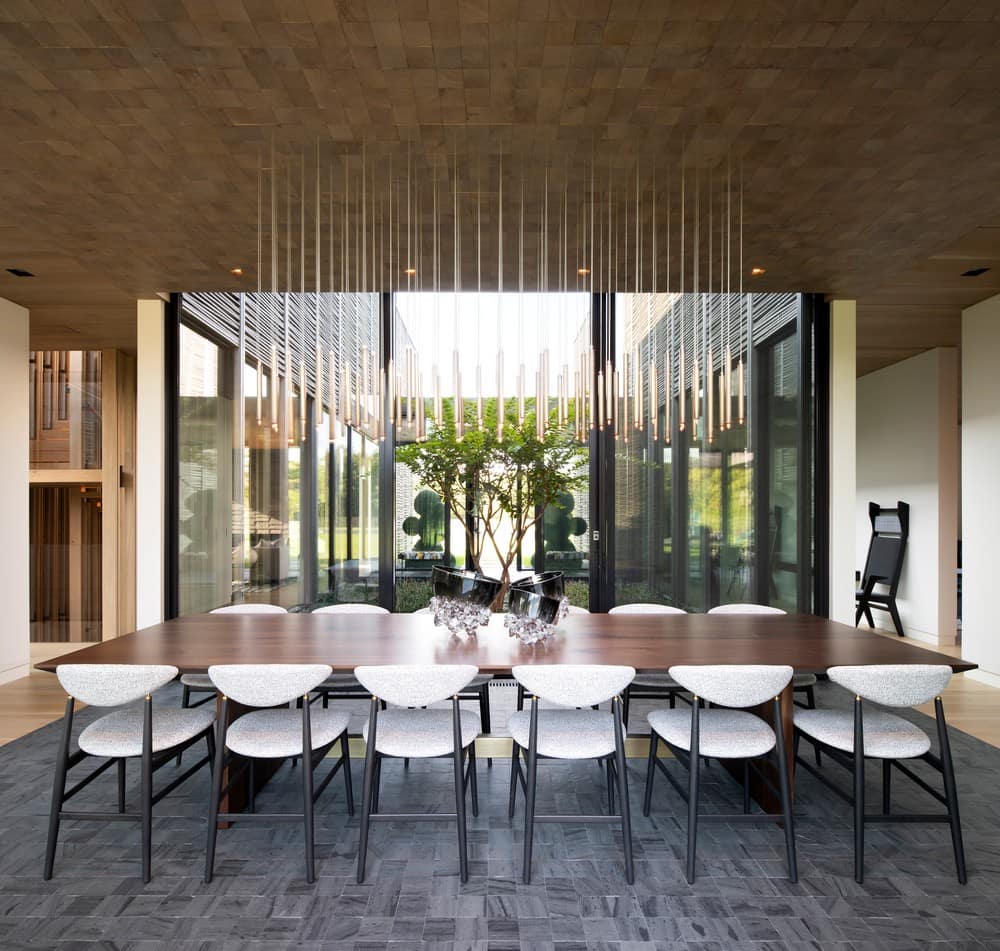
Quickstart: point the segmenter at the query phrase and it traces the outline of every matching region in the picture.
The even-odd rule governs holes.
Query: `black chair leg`
[[[188,708],[190,704],[190,687],[185,684],[182,687],[182,691],[181,708],[184,709]],[[182,752],[178,752],[176,759],[176,766],[180,767],[182,762]]]
[[[790,881],[796,883],[798,879],[797,874],[797,863],[794,834],[794,813],[791,793],[790,772],[781,717],[780,701],[776,699],[774,705],[774,715],[776,734],[776,750],[780,796],[782,809],[787,862]]]
[[[511,765],[511,769],[509,789],[508,812],[508,818],[512,820],[514,815],[515,807],[516,795],[518,784],[518,776],[520,768],[520,747],[516,742],[512,742]]]
[[[537,718],[533,715],[532,722],[532,728],[529,735],[529,747],[527,751],[525,821],[522,880],[524,884],[531,884],[531,868],[533,840],[537,771]],[[537,700],[533,700],[533,707],[537,709]]]
[[[864,758],[863,752],[855,750],[853,761],[854,799],[854,835],[855,857],[855,879],[858,884],[863,883],[864,871],[864,848],[865,832],[864,828],[865,798]]]
[[[622,715],[626,730],[628,728],[630,709],[630,691],[627,687],[623,692],[623,706]]]
[[[743,759],[743,778],[742,782],[743,802],[743,813],[746,815],[750,814],[751,806],[749,767],[749,760]]]
[[[615,784],[614,769],[611,758],[605,759],[606,785],[606,789],[609,815],[613,815],[615,811]]]
[[[811,685],[806,688],[807,709],[815,709],[815,699],[814,686]]]
[[[126,802],[126,762],[124,758],[119,758],[117,762],[118,796],[118,812],[124,815]]]
[[[357,880],[359,885],[364,881],[373,796],[376,764],[376,758],[374,737],[370,731],[366,752],[362,794],[362,812],[359,839],[359,846]],[[372,705],[373,715],[375,710],[375,701]]]
[[[64,799],[69,757],[69,750],[72,732],[74,704],[73,698],[67,698],[64,716],[62,736],[60,742],[53,786],[43,875],[43,879],[47,881],[52,878],[56,848],[60,824],[60,815]]]
[[[624,733],[622,721],[616,718],[615,726],[616,734],[616,742],[615,759],[618,787],[619,814],[621,819],[625,865],[626,882],[631,885],[634,881],[634,871],[633,848],[631,831],[630,808],[627,781],[627,769],[624,745]],[[612,706],[619,702],[617,699],[612,699]]]
[[[891,772],[892,760],[882,760],[882,811],[884,815],[890,815],[891,797]]]
[[[144,703],[143,747],[141,761],[141,841],[143,882],[148,884],[151,879],[151,836],[152,814],[152,699],[147,696]]]
[[[654,730],[650,730],[650,743],[647,761],[647,768],[643,804],[643,815],[648,818],[651,808],[651,801],[656,764],[656,760],[658,741],[658,737]]]
[[[940,756],[954,853],[958,880],[962,884],[966,884],[967,876],[956,783],[948,733],[941,700],[939,696],[935,701]]]
[[[475,749],[475,740],[468,748],[468,771],[472,813],[473,817],[477,818],[479,813],[477,763]]]
[[[314,841],[314,816],[312,756],[307,751],[302,757],[303,803],[303,816],[306,874],[307,883],[312,884],[315,880]]]
[[[216,848],[218,827],[218,817],[222,787],[222,779],[225,762],[225,723],[228,701],[224,699],[220,716],[217,722],[217,732],[214,746],[215,754],[212,768],[211,789],[207,833],[205,878],[205,883],[211,883],[214,871],[214,861]]]
[[[479,689],[479,698],[480,718],[482,733],[488,736],[491,734],[491,714],[489,694],[489,682],[485,682]],[[487,757],[487,767],[492,769],[493,761],[492,757]]]
[[[247,780],[248,788],[247,808],[249,813],[255,813],[256,809],[256,793],[255,760],[251,758],[248,763],[248,776]],[[306,761],[303,756],[303,763]]]
[[[904,634],[904,630],[898,610],[894,600],[890,600],[888,606],[891,618],[898,636],[903,638]]]
[[[353,780],[351,772],[351,765],[349,747],[349,739],[346,730],[341,737],[341,753],[343,761],[342,769],[344,774],[345,794],[347,805],[348,815],[353,816],[355,812],[353,793]]]
[[[686,875],[688,883],[693,883],[695,878],[697,829],[698,821],[699,773],[701,764],[697,741],[697,719],[694,719],[692,746],[689,757],[688,817]]]

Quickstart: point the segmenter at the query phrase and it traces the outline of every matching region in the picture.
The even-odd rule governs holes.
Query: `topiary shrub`
[[[429,489],[423,489],[416,496],[413,503],[413,508],[417,515],[411,515],[404,519],[401,526],[404,533],[409,536],[417,536],[418,540],[414,547],[418,551],[443,551],[443,543],[445,523],[445,508],[441,497],[435,492]]]

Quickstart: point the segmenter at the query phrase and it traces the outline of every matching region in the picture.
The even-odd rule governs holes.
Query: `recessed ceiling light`
[[[968,277],[977,277],[990,270],[990,267],[978,267],[967,270],[959,276]]]
[[[584,267],[579,267],[577,273],[581,276],[588,276],[591,272],[590,268]]]
[[[762,276],[766,273],[766,269],[764,267],[756,266],[751,268],[751,276],[757,277]]]
[[[234,267],[230,269],[230,273],[234,276],[239,277],[243,276],[244,272],[243,268],[239,267]]]
[[[404,273],[408,276],[413,276],[417,274],[416,268],[412,267],[408,267],[404,269]]]
[[[26,278],[35,276],[32,272],[19,268],[6,268],[7,272],[16,277],[22,277]]]

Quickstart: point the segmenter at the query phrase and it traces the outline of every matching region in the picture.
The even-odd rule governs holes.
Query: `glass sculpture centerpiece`
[[[429,605],[436,626],[446,626],[453,635],[476,636],[479,626],[487,626],[490,616],[490,607],[502,588],[502,582],[476,572],[435,565],[432,572],[432,581],[434,593]]]
[[[546,571],[529,576],[512,584],[508,596],[508,612],[504,622],[511,636],[517,636],[525,643],[531,645],[544,641],[555,632],[556,625],[568,612],[568,600],[564,592],[564,573],[554,571]]]

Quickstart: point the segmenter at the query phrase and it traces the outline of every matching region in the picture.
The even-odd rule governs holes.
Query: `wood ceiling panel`
[[[717,187],[729,159],[742,163],[746,187],[744,262],[768,268],[756,288],[814,290],[869,301],[956,309],[996,289],[995,275],[966,286],[949,268],[999,262],[1000,194],[992,185],[1000,178],[1000,5],[979,0],[857,0],[788,4],[764,0],[553,0],[419,0],[339,3],[219,0],[212,4],[22,2],[0,7],[0,261],[25,268],[33,253],[39,262],[34,287],[0,278],[0,293],[31,304],[41,322],[47,307],[89,302],[88,333],[99,333],[103,309],[110,346],[135,298],[164,291],[256,287],[257,169],[275,138],[280,169],[292,168],[294,199],[300,150],[311,159],[320,138],[323,164],[335,167],[348,155],[354,191],[362,146],[371,164],[369,221],[387,222],[388,164],[397,178],[409,161],[427,209],[432,168],[446,191],[454,182],[446,164],[456,149],[461,161],[463,284],[477,280],[472,209],[481,168],[484,179],[483,281],[497,285],[496,155],[503,147],[507,202],[526,179],[525,285],[540,284],[539,251],[556,245],[556,229],[543,234],[539,222],[544,173],[570,196],[565,254],[549,253],[547,285],[574,284],[576,266],[605,257],[589,244],[585,210],[593,164],[602,203],[609,189],[620,226],[618,268],[593,267],[600,286],[635,284],[634,240],[622,247],[637,177],[648,235],[656,170],[658,261],[645,240],[640,286],[679,284],[678,167],[682,159]],[[516,286],[517,215],[504,207],[504,284]],[[427,273],[433,229],[427,212],[411,234],[423,237],[422,281]],[[401,283],[398,253],[367,281],[382,285]],[[452,261],[450,208],[442,202],[443,257]],[[281,286],[300,286],[297,266],[278,269]],[[332,186],[338,215],[344,197],[342,176]],[[236,264],[247,271],[242,283],[227,273]]]

